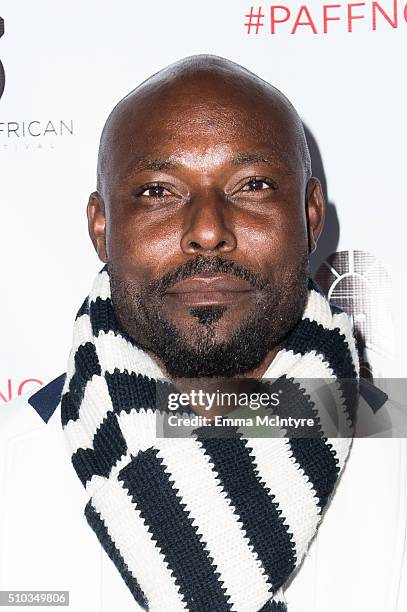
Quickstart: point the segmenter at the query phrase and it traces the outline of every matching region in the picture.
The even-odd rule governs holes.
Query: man
[[[358,382],[358,359],[348,317],[330,306],[308,279],[308,260],[322,230],[324,205],[320,182],[313,176],[301,119],[283,94],[248,71],[222,58],[200,56],[186,59],[154,75],[119,102],[107,120],[100,142],[97,191],[91,194],[88,206],[89,233],[100,260],[105,264],[77,315],[67,373],[27,400],[3,409],[4,450],[2,471],[4,482],[0,521],[2,548],[0,583],[2,589],[69,589],[71,609],[81,611],[142,609],[251,612],[401,611],[405,602],[406,446],[404,440],[351,440],[353,389],[342,381]],[[210,386],[220,379],[278,379],[278,392],[316,425],[316,436],[290,434],[288,438],[249,438],[234,429],[231,436],[210,437],[205,427],[180,440],[157,437],[161,392],[187,389],[185,378]],[[311,402],[307,385],[320,378],[335,386],[341,437],[325,438],[328,417],[323,403]],[[369,402],[359,399],[365,415],[387,410],[379,393]],[[199,406],[176,413],[216,414]]]

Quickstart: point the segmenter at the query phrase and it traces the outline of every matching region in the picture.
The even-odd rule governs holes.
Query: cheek
[[[282,263],[290,261],[294,262],[303,255],[305,250],[307,250],[307,229],[305,215],[303,215],[301,209],[293,207],[289,214],[285,214],[281,219],[278,232],[275,233],[275,238],[277,242],[277,253]]]
[[[238,246],[251,259],[260,266],[269,268],[296,264],[302,257],[307,249],[307,231],[306,220],[300,206],[282,205],[265,212],[253,214],[241,214],[240,219],[236,218],[236,232],[238,236]]]
[[[168,259],[180,250],[180,240],[179,231],[173,222],[169,219],[158,223],[153,221],[146,215],[126,214],[122,213],[111,216],[107,223],[106,237],[108,257],[121,277],[140,281],[141,285],[161,275],[168,266]]]

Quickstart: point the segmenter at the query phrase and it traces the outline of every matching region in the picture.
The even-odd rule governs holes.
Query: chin
[[[203,306],[193,307],[185,314],[172,319],[167,319],[168,323],[176,328],[187,343],[193,345],[197,343],[192,338],[199,340],[204,337],[210,337],[215,342],[221,344],[229,341],[240,327],[242,323],[247,316],[247,313],[243,313],[241,317],[230,316],[227,307],[222,305],[211,305],[209,306]]]

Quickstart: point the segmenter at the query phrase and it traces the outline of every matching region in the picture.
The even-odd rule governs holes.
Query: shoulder
[[[4,404],[0,408],[0,440],[4,440],[11,437],[39,428],[47,424],[52,416],[55,412],[59,404],[66,375],[62,374],[51,381],[33,394],[26,394]]]
[[[404,438],[406,443],[407,435],[407,406],[404,406],[379,388],[362,378],[360,384],[360,393],[357,416],[355,438]]]

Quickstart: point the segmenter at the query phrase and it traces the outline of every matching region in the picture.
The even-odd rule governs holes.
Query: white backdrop
[[[0,2],[4,33],[0,40],[0,58],[5,74],[5,86],[0,102],[0,160],[1,230],[0,319],[1,323],[0,402],[39,386],[39,381],[46,382],[65,370],[74,316],[100,264],[88,239],[85,210],[88,195],[95,188],[96,160],[99,135],[107,115],[118,100],[145,78],[173,61],[195,53],[214,53],[241,63],[281,89],[296,106],[314,140],[315,173],[326,181],[329,204],[328,227],[314,269],[332,252],[345,252],[348,270],[359,257],[376,267],[370,294],[370,313],[358,313],[359,319],[378,311],[369,358],[375,376],[404,377],[407,334],[404,314],[406,239],[406,96],[407,3],[395,1],[326,4],[309,0],[307,4],[288,0],[277,3],[261,2],[252,6],[254,16],[261,10],[262,25],[247,32],[252,0],[149,0],[97,0]]]

